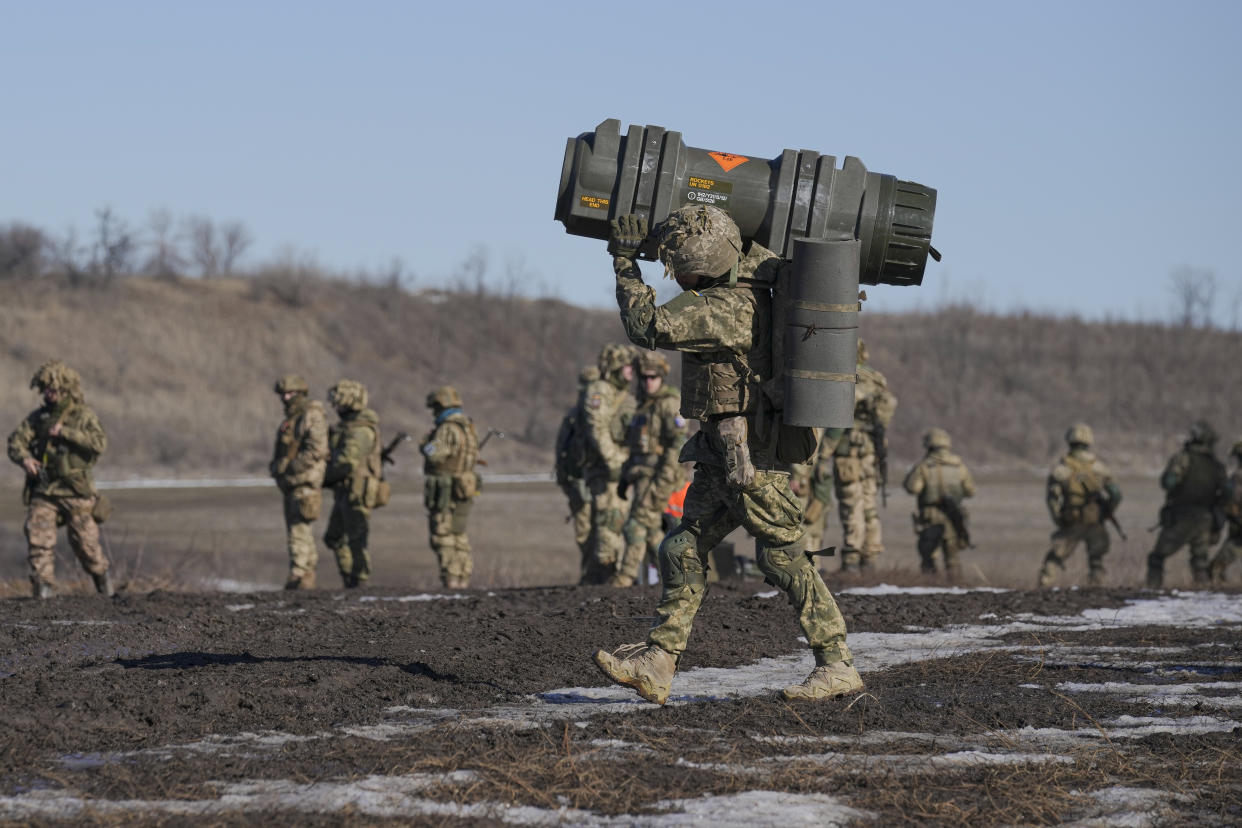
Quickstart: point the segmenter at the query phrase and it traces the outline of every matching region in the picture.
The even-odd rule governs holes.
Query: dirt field
[[[267,490],[116,492],[117,520],[108,527],[127,588],[111,601],[88,595],[0,600],[0,823],[120,824],[755,825],[1233,825],[1242,821],[1242,596],[1236,591],[1142,592],[1126,588],[1003,591],[994,585],[1030,585],[1047,530],[1025,502],[1041,488],[1036,478],[988,481],[977,509],[978,570],[993,586],[966,590],[917,584],[903,498],[890,501],[892,565],[870,583],[831,582],[846,618],[866,692],[834,702],[788,704],[775,695],[812,667],[788,605],[758,580],[714,584],[664,708],[608,684],[589,661],[592,650],[641,640],[651,620],[656,590],[545,585],[571,580],[577,567],[562,531],[560,500],[550,485],[492,486],[475,534],[485,588],[455,593],[423,590],[435,581],[413,490],[376,518],[376,586],[358,593],[326,588],[307,593],[138,590],[142,580],[276,586],[285,575],[275,494]],[[4,506],[5,575],[23,577],[14,508]],[[1114,560],[1113,578],[1139,574],[1137,553]],[[1142,512],[1142,487],[1129,481],[1126,517]],[[333,587],[335,574],[324,559],[320,579]]]

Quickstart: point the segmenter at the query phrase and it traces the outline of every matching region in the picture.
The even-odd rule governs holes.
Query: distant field
[[[131,490],[111,490],[116,512],[104,530],[122,582],[130,578],[188,588],[257,589],[282,585],[286,569],[279,495],[273,486],[264,488]],[[579,569],[560,490],[550,483],[492,484],[477,501],[470,528],[476,558],[475,587],[524,587],[575,583]],[[981,474],[978,495],[970,505],[977,548],[964,554],[964,573],[968,583],[1013,587],[1032,587],[1052,530],[1043,503],[1043,476],[1036,473]],[[372,525],[373,584],[382,587],[427,589],[438,584],[438,574],[428,542],[420,488],[416,482],[398,482],[391,505],[375,513]],[[1114,535],[1108,562],[1108,585],[1131,586],[1140,584],[1154,536],[1144,530],[1154,522],[1162,496],[1154,479],[1137,477],[1120,480],[1126,496],[1119,517],[1131,539],[1122,541]],[[896,486],[890,487],[888,507],[882,512],[887,550],[874,580],[921,583],[910,520],[913,500]],[[26,572],[21,507],[17,490],[0,491],[0,581],[14,581],[21,592]],[[62,535],[58,575],[85,583]],[[1172,560],[1166,586],[1175,587],[1190,582],[1184,551]],[[333,562],[322,546],[318,574],[320,586],[335,587],[340,583]],[[1085,557],[1080,548],[1071,562],[1064,585],[1079,583],[1085,575]],[[826,543],[839,543],[840,529],[834,511]],[[739,552],[753,549],[743,532],[734,535]],[[320,536],[326,525],[325,517],[315,527]]]

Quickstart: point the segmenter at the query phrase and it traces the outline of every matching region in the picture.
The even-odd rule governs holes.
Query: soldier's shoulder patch
[[[597,393],[592,395],[588,398],[587,403],[588,407],[595,409],[601,408],[602,402],[602,396]]]

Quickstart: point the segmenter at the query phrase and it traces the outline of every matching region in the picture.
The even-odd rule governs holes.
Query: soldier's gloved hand
[[[608,252],[615,257],[634,259],[645,240],[648,234],[648,223],[646,218],[638,214],[625,214],[610,222],[611,231],[608,247]]]

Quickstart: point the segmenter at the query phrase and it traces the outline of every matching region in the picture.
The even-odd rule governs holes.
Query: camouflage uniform
[[[809,551],[822,549],[829,508],[833,501],[834,477],[833,473],[834,453],[837,443],[843,433],[844,429],[828,429],[820,439],[819,448],[813,463],[791,465],[791,489],[798,497],[803,508],[806,546]]]
[[[843,531],[842,570],[870,568],[884,549],[877,499],[880,483],[875,441],[877,428],[886,429],[895,412],[897,399],[888,389],[885,377],[867,364],[865,346],[860,340],[855,397],[855,425],[841,437],[834,450],[834,483]]]
[[[1106,467],[1091,450],[1094,439],[1090,428],[1082,423],[1071,426],[1065,437],[1071,449],[1052,467],[1046,483],[1046,505],[1057,528],[1051,536],[1052,544],[1045,557],[1038,579],[1040,588],[1050,587],[1079,542],[1085,542],[1088,567],[1088,585],[1100,585],[1104,574],[1103,558],[1109,550],[1109,536],[1104,521],[1108,515],[1114,513],[1122,499],[1121,490]]]
[[[452,386],[442,386],[428,395],[426,404],[434,413],[435,427],[422,441],[420,448],[424,456],[425,504],[429,518],[430,544],[438,559],[442,584],[451,589],[467,589],[473,569],[472,550],[465,530],[472,503],[479,491],[479,477],[474,470],[479,458],[479,442],[474,424],[463,412],[461,398]]]
[[[567,498],[570,513],[567,519],[573,526],[575,543],[580,551],[580,579],[585,579],[590,559],[591,515],[591,498],[584,479],[585,441],[584,392],[589,384],[599,379],[599,370],[594,364],[584,367],[579,376],[577,402],[565,414],[558,431],[555,447],[556,464],[554,471],[556,482]]]
[[[623,659],[600,650],[595,661],[612,680],[635,687],[644,698],[663,703],[676,661],[686,647],[694,618],[705,597],[709,552],[733,530],[742,525],[758,540],[758,563],[766,578],[786,593],[819,666],[812,677],[829,670],[853,676],[838,689],[815,695],[820,698],[861,688],[848,647],[844,619],[821,577],[804,552],[801,505],[789,488],[788,466],[773,457],[774,419],[759,384],[772,375],[770,283],[781,260],[754,242],[743,259],[737,226],[719,208],[687,206],[673,212],[656,231],[661,259],[686,291],[657,308],[654,290],[645,285],[633,259],[623,253],[614,259],[617,300],[629,340],[646,349],[662,348],[682,352],[682,416],[700,421],[700,429],[686,442],[679,460],[696,463],[680,521],[658,547],[663,592],[643,652]]]
[[[15,463],[26,468],[27,478],[22,500],[29,506],[25,526],[31,582],[35,596],[43,599],[53,594],[55,550],[58,524],[66,525],[71,548],[83,567],[92,575],[98,593],[112,595],[108,561],[101,548],[99,531],[95,517],[100,498],[93,483],[92,467],[106,449],[106,434],[94,411],[84,403],[79,374],[60,361],[51,361],[39,367],[30,384],[43,394],[45,404],[28,415],[8,438],[8,457]],[[37,463],[37,473],[30,473]]]
[[[1148,557],[1147,582],[1148,588],[1159,588],[1163,585],[1164,561],[1184,546],[1189,546],[1190,564],[1193,579],[1197,584],[1210,581],[1208,557],[1214,534],[1217,538],[1220,526],[1216,524],[1217,510],[1223,505],[1225,497],[1226,468],[1214,455],[1215,433],[1208,424],[1201,421],[1192,425],[1189,437],[1183,448],[1170,459],[1159,482],[1166,493],[1165,504],[1160,513],[1160,531],[1154,548]]]
[[[600,584],[608,581],[625,552],[625,541],[622,531],[627,514],[624,501],[616,489],[626,457],[625,434],[637,403],[629,390],[632,355],[629,346],[610,344],[601,349],[598,365],[602,378],[589,384],[584,392],[585,450],[584,476],[591,499],[591,519],[590,558],[584,583]]]
[[[644,352],[636,361],[640,392],[638,408],[630,423],[627,435],[628,458],[622,473],[622,485],[627,488],[630,505],[629,516],[623,528],[625,552],[611,583],[623,587],[633,585],[648,554],[655,561],[663,535],[663,514],[670,496],[684,484],[686,477],[678,458],[687,436],[687,423],[680,413],[681,396],[678,390],[663,383],[669,372],[669,362],[657,352]],[[662,378],[659,389],[648,395],[642,377],[650,375]]]
[[[1237,463],[1237,467],[1226,483],[1222,511],[1224,517],[1228,522],[1228,533],[1227,538],[1210,565],[1210,573],[1213,581],[1223,583],[1229,566],[1242,554],[1242,440],[1233,445],[1231,454]]]
[[[379,503],[382,478],[381,444],[377,414],[367,406],[367,391],[361,383],[342,379],[329,391],[328,400],[341,418],[329,433],[330,453],[324,477],[324,486],[334,489],[334,503],[323,542],[333,551],[344,586],[349,589],[361,586],[371,575],[368,545],[370,512]]]
[[[918,509],[913,516],[915,531],[918,537],[917,546],[923,572],[933,574],[937,571],[935,559],[937,550],[941,552],[946,575],[955,579],[960,573],[958,553],[968,545],[946,508],[957,512],[962,528],[968,530],[968,514],[961,501],[974,495],[975,489],[973,478],[959,456],[949,451],[951,444],[950,436],[943,429],[933,428],[924,437],[925,457],[911,468],[903,483],[905,490],[916,497]]]
[[[318,556],[312,526],[321,510],[323,480],[328,456],[328,430],[326,414],[321,402],[308,399],[309,386],[301,376],[287,375],[276,382],[275,390],[282,398],[285,408],[285,417],[277,431],[270,472],[283,496],[289,561],[289,574],[285,589],[310,588],[314,586]]]

